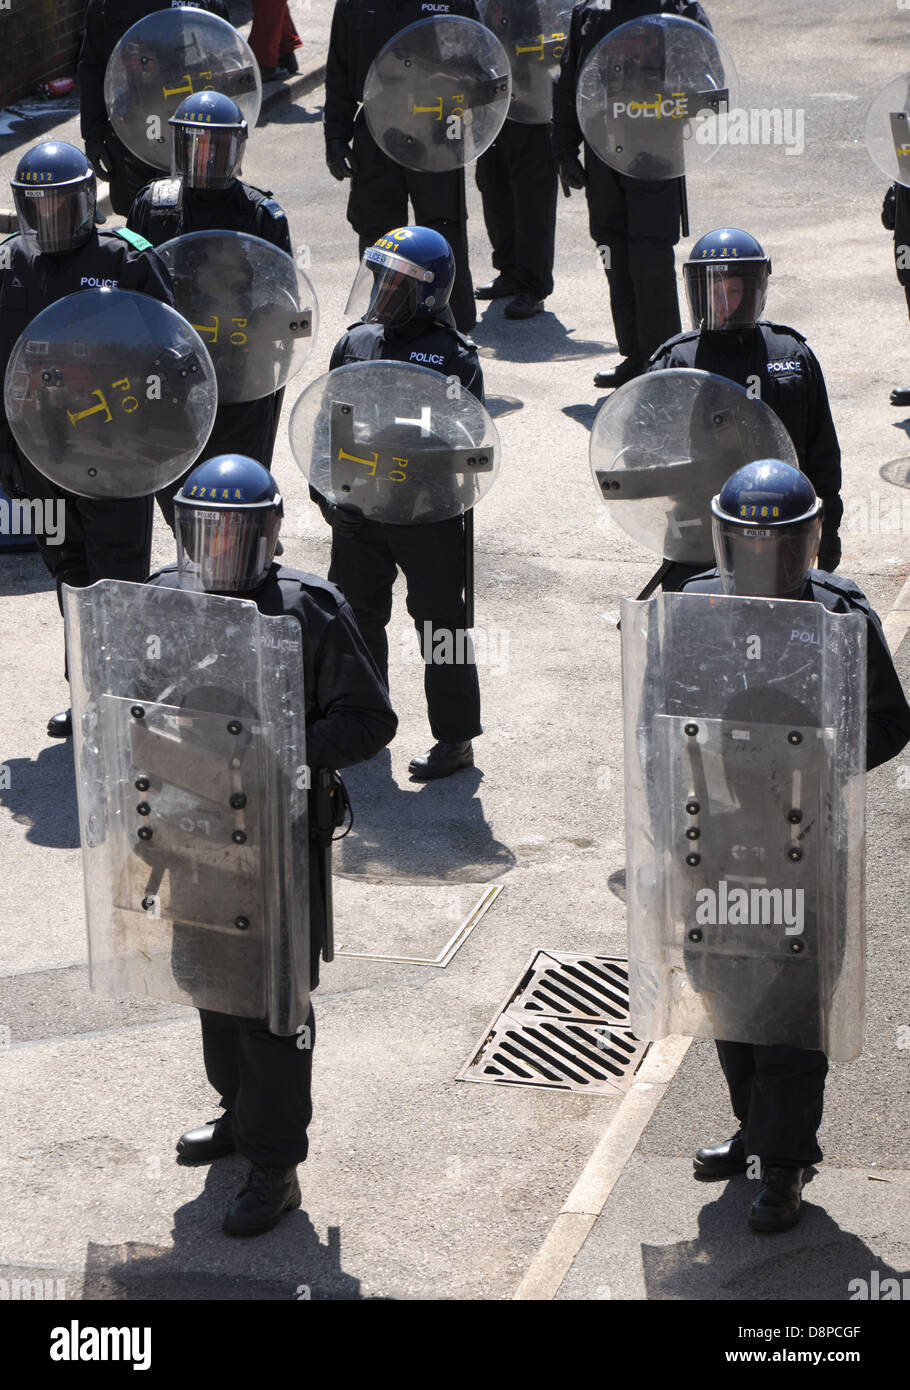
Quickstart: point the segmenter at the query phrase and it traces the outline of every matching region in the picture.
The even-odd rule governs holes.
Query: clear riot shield
[[[670,369],[639,376],[612,394],[596,416],[588,450],[595,483],[617,524],[644,547],[667,559],[688,563],[714,564],[710,503],[732,473],[749,462],[772,457],[799,467],[796,449],[775,411],[728,379],[694,369]]]
[[[257,124],[261,103],[261,79],[257,61],[242,35],[223,19],[204,10],[189,8],[164,8],[141,19],[126,32],[113,51],[105,73],[104,94],[109,118],[118,137],[139,160],[163,170],[171,170],[169,120],[185,97],[204,90],[215,90],[237,102],[251,131]]]
[[[482,0],[481,13],[484,23],[496,36],[508,55],[512,78],[512,97],[507,118],[519,123],[536,124],[549,122],[552,116],[553,86],[568,39],[572,5],[564,0]]]
[[[316,340],[318,309],[313,285],[288,254],[258,237],[231,231],[199,231],[182,236],[160,246],[157,253],[167,264],[175,289],[176,307],[206,343],[216,370],[219,403],[247,402],[275,393],[300,371]]]
[[[736,105],[737,83],[735,68],[729,54],[712,33],[692,20],[657,14],[623,24],[605,37],[592,51],[581,68],[576,91],[576,108],[584,138],[600,159],[621,174],[644,180],[659,180],[682,176],[693,162],[706,162],[717,150],[728,111]]]
[[[480,23],[461,16],[437,16],[412,23],[393,37],[373,60],[364,85],[363,108],[368,127],[376,143],[395,162],[419,172],[441,172],[461,168],[479,157],[494,141],[509,113],[511,86],[509,60],[499,40]]]
[[[393,524],[420,524],[445,520],[474,507],[494,483],[500,460],[500,442],[494,423],[481,403],[454,379],[416,364],[379,360],[345,365],[314,381],[297,400],[290,419],[290,440],[295,459],[312,486],[330,502],[357,505],[367,518]]]
[[[862,1048],[864,972],[863,902],[866,624],[862,614],[834,615],[819,604],[682,593],[622,604],[622,653],[625,730],[627,893],[632,1021],[637,1037],[654,1040],[672,1034],[822,1050],[839,1061],[856,1057]]]
[[[865,140],[867,151],[873,161],[888,179],[910,188],[910,73],[904,73],[890,82],[874,99],[868,111],[865,124]]]
[[[308,850],[302,644],[299,624],[291,617],[263,617],[252,602],[105,579],[86,589],[64,588],[64,595],[92,991],[103,995],[145,995],[245,1017],[267,1018],[272,1032],[292,1035],[308,1016]]]
[[[217,406],[215,371],[208,353],[198,334],[174,309],[142,294],[115,289],[83,290],[57,301],[37,315],[14,345],[5,376],[4,399],[9,425],[21,449],[38,470],[63,489],[91,498],[120,498],[145,496],[173,482],[193,463],[211,432]]]

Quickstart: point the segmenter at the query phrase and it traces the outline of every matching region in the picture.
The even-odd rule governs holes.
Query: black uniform
[[[695,368],[724,377],[761,395],[760,399],[774,410],[789,433],[797,453],[801,470],[805,472],[825,506],[819,558],[820,565],[836,567],[841,551],[838,531],[844,508],[840,497],[841,455],[821,367],[802,335],[787,326],[761,321],[755,328],[720,332],[689,331],[664,343],[650,359],[649,371],[673,368]]]
[[[362,635],[386,683],[388,679],[388,647],[386,628],[392,613],[392,588],[400,565],[408,585],[407,604],[424,654],[425,623],[452,633],[464,630],[464,522],[462,516],[423,525],[392,525],[366,520],[358,533],[352,536],[333,530],[330,580],[342,590],[354,610]],[[329,366],[333,370],[349,363],[381,359],[417,363],[458,379],[478,399],[483,400],[482,374],[475,346],[443,321],[413,321],[400,329],[364,323],[352,327],[336,345]],[[435,740],[442,742],[464,742],[481,733],[479,685],[474,661],[425,664],[425,688],[430,726]]]
[[[896,183],[890,187],[885,197],[882,212],[883,225],[894,232],[894,249],[896,273],[899,283],[904,287],[909,311],[910,311],[910,188]]]
[[[292,615],[299,620],[303,635],[303,688],[306,712],[306,751],[313,785],[318,768],[341,769],[372,757],[393,738],[397,725],[386,691],[344,598],[333,585],[312,575],[273,565],[261,587],[235,597],[254,601],[260,612],[271,616]],[[298,1036],[279,1036],[268,1031],[267,1022],[200,1009],[205,1067],[209,1081],[232,1114],[232,1129],[238,1151],[253,1164],[287,1169],[307,1158],[307,1129],[312,1115],[311,1084],[315,1025],[312,1008],[308,1020],[310,1047],[300,1048]],[[310,844],[310,989],[318,986],[320,953],[324,944],[325,912],[322,852]],[[152,576],[150,584],[179,588],[177,567],[169,567]]]
[[[61,298],[87,288],[106,286],[139,292],[173,306],[174,299],[170,278],[164,265],[152,250],[140,250],[141,239],[127,239],[122,233],[94,231],[80,248],[59,255],[41,254],[22,237],[13,237],[3,245],[9,256],[9,269],[0,270],[0,382],[4,376],[12,350],[19,336],[37,314]],[[149,568],[153,506],[151,497],[96,501],[62,490],[36,470],[17,447],[7,423],[0,392],[0,451],[15,454],[13,486],[19,495],[34,499],[65,501],[65,530],[62,544],[50,545],[37,536],[42,556],[57,585],[59,602],[62,583],[81,588],[105,577],[143,583]]]
[[[822,1160],[816,1134],[821,1122],[827,1058],[821,1051],[784,1046],[766,1046],[717,1040],[716,1047],[730,1091],[732,1107],[742,1129],[745,1153],[759,1155],[763,1165],[803,1168]],[[845,577],[812,570],[800,599],[820,603],[834,613],[862,612],[867,620],[867,768],[871,770],[899,754],[910,739],[910,709],[897,675],[879,619],[858,587]],[[721,594],[723,588],[716,569],[683,584],[684,592]]]
[[[347,218],[359,237],[359,255],[389,230],[408,224],[408,199],[413,206],[415,223],[435,229],[449,241],[455,258],[456,278],[449,305],[459,330],[467,333],[476,323],[476,309],[468,255],[464,169],[440,173],[419,173],[395,163],[378,147],[369,132],[362,108],[363,86],[371,64],[388,40],[408,25],[435,15],[450,14],[480,20],[475,0],[336,0],[326,67],[324,117],[325,140],[352,141],[359,172],[352,179]]]
[[[681,197],[679,179],[648,181],[623,176],[605,164],[585,141],[584,150],[590,235],[597,246],[609,248],[609,266],[605,265],[617,344],[623,356],[643,365],[658,346],[680,330],[674,250],[680,235]],[[606,9],[596,0],[584,0],[573,9],[568,44],[554,92],[553,149],[558,165],[576,158],[583,138],[576,111],[576,85],[583,63],[599,42],[620,25],[649,15],[664,14],[690,19],[711,29],[705,10],[694,0],[616,0]]]
[[[552,294],[558,180],[548,124],[523,124],[507,119],[496,141],[477,161],[476,184],[481,193],[485,223],[492,248],[492,264],[499,273],[539,301]]]
[[[288,254],[293,254],[286,214],[271,194],[235,179],[226,190],[203,190],[181,187],[179,180],[163,179],[153,182],[140,193],[129,212],[128,226],[157,247],[180,235],[207,230],[223,230],[244,233],[266,240]],[[193,466],[224,452],[242,453],[270,468],[283,391],[252,401],[219,405],[211,435]],[[182,477],[158,494],[159,503],[170,528],[174,528],[173,497],[183,483]]]
[[[107,147],[113,164],[110,193],[113,212],[125,216],[138,192],[151,180],[160,174],[160,170],[143,162],[130,152],[114,133],[108,117],[104,99],[104,79],[107,65],[115,47],[129,28],[150,14],[173,7],[186,6],[207,10],[226,20],[230,18],[225,0],[88,0],[85,22],[85,33],[78,66],[78,76],[81,92],[81,129],[83,140],[101,142]]]

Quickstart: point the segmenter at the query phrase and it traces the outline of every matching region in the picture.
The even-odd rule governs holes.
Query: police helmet
[[[798,599],[818,551],[821,535],[823,505],[806,474],[775,458],[748,463],[731,475],[711,504],[714,551],[724,593],[747,596]]]
[[[693,328],[709,331],[737,330],[756,326],[764,308],[772,263],[757,240],[748,233],[736,228],[723,228],[709,232],[697,241],[683,267],[683,273]]]
[[[206,90],[185,98],[170,119],[172,176],[182,178],[187,187],[214,190],[227,188],[239,173],[243,152],[248,136],[248,126],[239,107],[232,99],[215,91]]]
[[[54,254],[76,249],[86,242],[94,230],[97,195],[95,174],[85,154],[70,144],[59,142],[48,142],[35,146],[22,157],[10,183],[22,235],[36,243],[39,252]]]
[[[345,312],[370,323],[402,325],[416,318],[432,319],[439,315],[448,303],[455,280],[455,261],[449,242],[439,233],[423,226],[406,226],[391,230],[366,249],[349,297]]]
[[[174,499],[179,572],[182,587],[223,594],[242,593],[257,589],[268,573],[276,551],[283,509],[282,499],[274,478],[264,466],[241,454],[221,454],[202,463],[190,472]]]

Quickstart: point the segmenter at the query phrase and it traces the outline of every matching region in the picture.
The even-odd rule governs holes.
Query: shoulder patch
[[[758,323],[757,327],[766,327],[777,333],[788,335],[802,343],[806,343],[806,338],[791,326],[763,320]]]
[[[139,251],[144,251],[152,249],[153,245],[150,241],[140,234],[127,227],[112,229],[113,234],[119,237],[128,243],[135,249]]]
[[[159,179],[149,185],[149,195],[151,206],[156,209],[169,208],[179,208],[181,204],[182,183],[180,179]]]
[[[653,364],[657,359],[666,355],[669,350],[678,344],[686,341],[697,340],[700,335],[699,330],[690,330],[680,333],[674,336],[659,346],[649,359],[649,364]]]
[[[286,220],[286,213],[279,203],[273,198],[267,198],[258,205],[266,212],[275,220]]]

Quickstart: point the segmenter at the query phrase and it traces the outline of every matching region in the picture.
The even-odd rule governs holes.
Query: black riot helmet
[[[772,262],[756,239],[748,233],[736,228],[723,228],[709,232],[694,245],[682,269],[693,326],[696,330],[717,331],[735,330],[754,327],[760,318],[765,304]]]
[[[215,190],[227,188],[238,175],[248,134],[248,126],[239,107],[232,99],[215,91],[206,90],[185,98],[169,121],[171,136],[172,175],[183,179],[186,187]]]
[[[724,593],[743,596],[799,599],[820,544],[823,506],[806,474],[776,458],[749,463],[733,473],[711,504],[714,551]]]
[[[70,144],[49,141],[34,147],[23,156],[10,183],[22,235],[36,243],[39,253],[58,254],[76,249],[85,243],[94,231],[97,194],[95,174],[85,154]]]
[[[179,572],[181,587],[221,594],[242,593],[256,589],[267,576],[276,552],[284,504],[273,476],[264,466],[241,454],[222,454],[205,461],[190,472],[174,499]]]

